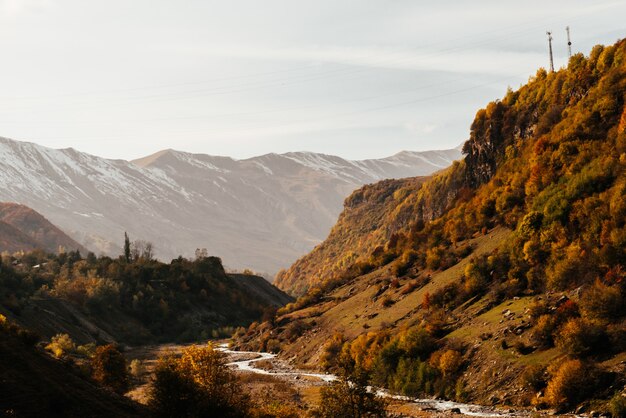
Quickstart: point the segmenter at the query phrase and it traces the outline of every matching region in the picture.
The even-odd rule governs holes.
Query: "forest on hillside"
[[[411,396],[434,395],[455,399],[471,398],[467,374],[483,351],[470,349],[470,344],[495,343],[491,333],[469,338],[470,317],[488,313],[496,307],[524,305],[521,327],[509,330],[519,334],[515,347],[509,347],[506,340],[498,342],[496,353],[514,353],[503,368],[513,365],[518,375],[505,383],[530,393],[518,401],[567,411],[591,397],[609,399],[624,386],[624,370],[616,367],[626,348],[626,84],[626,40],[612,46],[595,46],[589,55],[575,54],[566,68],[551,73],[541,68],[525,85],[478,111],[463,149],[466,158],[426,181],[384,182],[360,189],[345,201],[345,210],[327,240],[278,276],[277,285],[301,297],[281,311],[273,324],[258,324],[238,336],[242,344],[267,344],[269,332],[274,345],[286,350],[319,327],[340,327],[332,312],[357,295],[356,288],[373,295],[371,301],[381,300],[381,314],[408,295],[419,294],[423,297],[403,321],[403,329],[387,322],[372,330],[366,322],[356,339],[336,333],[321,350],[320,359],[330,370],[342,369],[357,374],[365,373],[370,382]],[[507,231],[505,240],[488,254],[476,255],[473,243],[496,232]],[[437,278],[463,261],[463,268],[458,276],[438,286]],[[361,281],[376,287],[376,291],[358,287]],[[436,290],[419,292],[428,285]],[[532,352],[533,361],[523,361]],[[364,223],[358,213],[369,217]]]
[[[162,341],[191,341],[228,336],[236,326],[245,325],[261,317],[265,311],[273,311],[276,303],[253,292],[234,277],[226,273],[219,258],[208,256],[201,250],[193,261],[180,257],[166,264],[152,258],[152,248],[144,248],[113,259],[105,256],[97,257],[90,252],[84,259],[77,251],[54,255],[39,251],[16,255],[4,254],[0,266],[0,303],[6,315],[43,334],[51,334],[60,324],[54,322],[46,328],[47,321],[54,321],[55,315],[46,316],[45,311],[51,310],[61,317],[68,308],[67,319],[71,324],[73,308],[100,329],[87,338],[107,342],[115,341],[133,344]],[[250,276],[250,280],[256,279],[265,284],[263,279]]]

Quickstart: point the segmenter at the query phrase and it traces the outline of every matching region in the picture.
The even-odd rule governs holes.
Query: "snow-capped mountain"
[[[402,152],[384,159],[350,161],[334,156],[304,152],[265,155],[244,160],[167,150],[135,161],[109,160],[69,149],[57,150],[33,144],[0,138],[0,201],[18,202],[37,210],[79,242],[97,253],[119,254],[125,230],[132,238],[153,242],[158,257],[166,261],[179,255],[191,256],[197,248],[207,248],[210,254],[220,255],[227,266],[235,268],[249,267],[261,272],[272,273],[290,264],[325,238],[341,210],[343,201],[356,187],[382,179],[426,175],[446,167],[461,156],[458,150],[418,152]]]

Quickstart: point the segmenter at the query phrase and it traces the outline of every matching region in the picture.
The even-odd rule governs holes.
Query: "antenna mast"
[[[552,40],[553,40],[551,31],[547,31],[546,33],[548,37],[549,46],[550,62],[550,72],[554,72],[553,54],[552,45]]]
[[[568,51],[569,58],[571,58],[572,54],[572,50],[571,47],[572,43],[570,37],[570,28],[568,25],[566,28],[567,35],[567,39]]]

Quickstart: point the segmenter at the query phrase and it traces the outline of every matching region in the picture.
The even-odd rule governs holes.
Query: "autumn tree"
[[[585,399],[595,389],[596,371],[594,367],[579,360],[566,360],[554,368],[551,372],[552,377],[547,386],[545,394],[545,399],[549,405],[560,410],[570,408]]]
[[[96,349],[92,362],[92,377],[99,383],[114,390],[116,392],[122,394],[128,390],[128,373],[125,358],[114,345],[110,344],[105,346],[101,346]]]
[[[76,350],[76,346],[74,342],[68,334],[58,334],[51,338],[51,342],[46,346],[46,350],[50,351],[58,358],[62,357],[67,354]]]
[[[227,367],[222,353],[215,351],[211,345],[203,347],[194,345],[185,349],[180,358],[169,357],[161,359],[155,371],[155,378],[152,385],[150,405],[157,416],[166,417],[176,416],[181,417],[246,417],[250,408],[249,398],[241,392],[241,387],[235,374]]]
[[[352,376],[352,380],[347,378],[343,378],[322,389],[319,407],[313,415],[322,418],[356,418],[375,417],[379,418],[386,417],[385,405],[384,401],[376,397],[376,394],[367,390],[366,383],[358,377]]]

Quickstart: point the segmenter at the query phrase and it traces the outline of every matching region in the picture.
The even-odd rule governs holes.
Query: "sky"
[[[107,158],[134,159],[168,148],[197,153],[245,158],[272,152],[313,151],[355,159],[386,157],[402,150],[449,149],[467,140],[470,125],[477,110],[505,94],[507,87],[518,88],[540,67],[549,67],[547,30],[553,31],[555,67],[567,65],[566,26],[570,25],[573,51],[587,54],[595,44],[610,44],[626,36],[626,1],[528,1],[488,0],[484,1],[358,0],[227,0],[0,0],[0,136],[57,148],[72,148]]]

